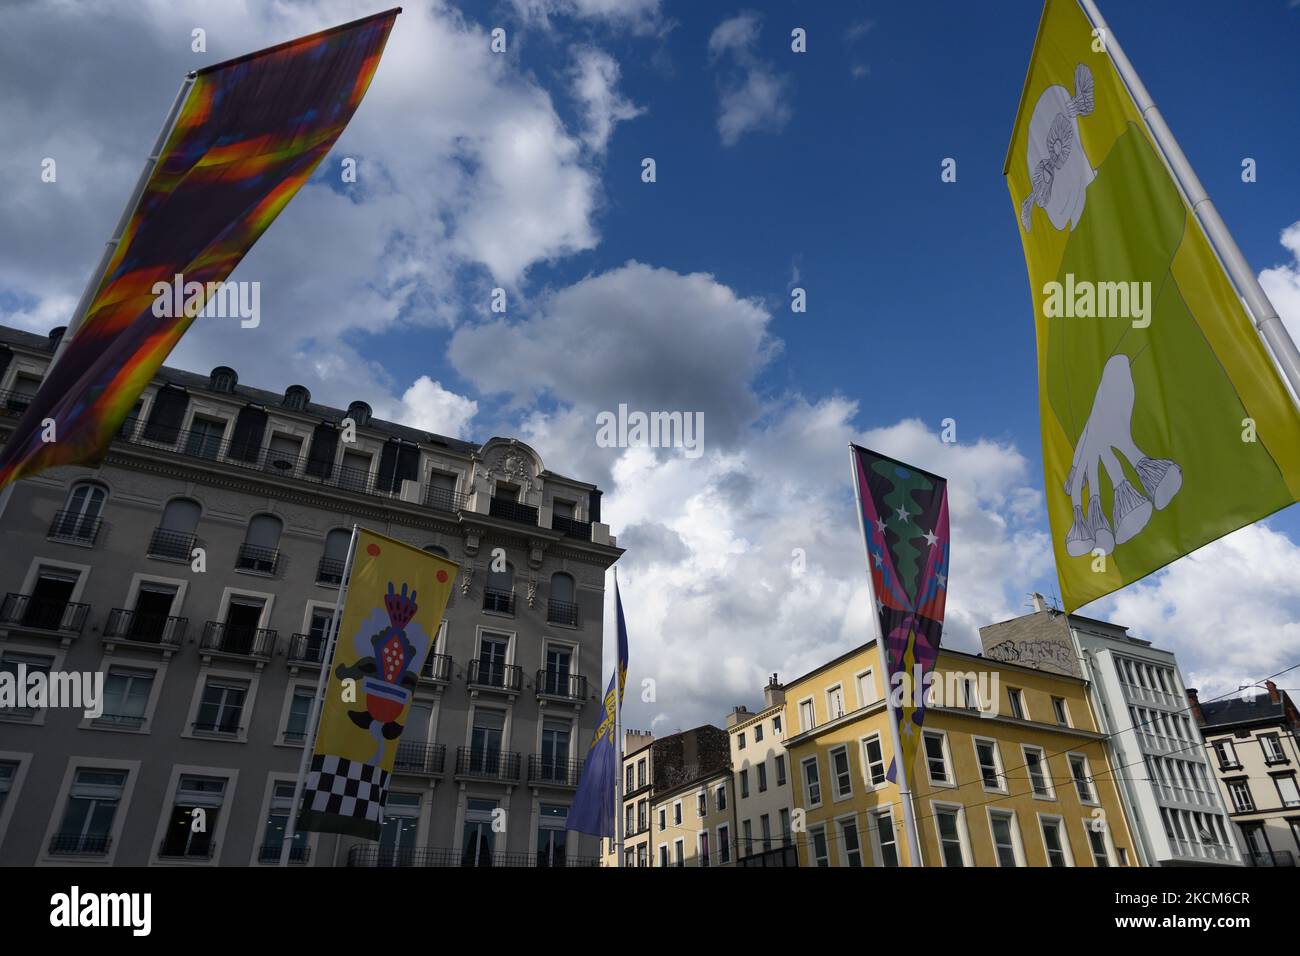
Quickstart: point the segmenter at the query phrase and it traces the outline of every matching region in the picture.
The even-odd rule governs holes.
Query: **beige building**
[[[1261,691],[1200,703],[1196,689],[1187,689],[1191,712],[1205,738],[1207,756],[1214,771],[1231,819],[1242,837],[1246,864],[1258,866],[1295,866],[1300,858],[1300,785],[1296,782],[1300,765],[1300,748],[1296,736],[1300,729],[1300,715],[1288,694],[1268,680]]]
[[[754,866],[795,865],[791,827],[793,804],[790,765],[784,742],[784,717],[785,691],[774,674],[764,690],[763,708],[754,714],[740,705],[726,718],[732,769],[737,831],[734,836],[738,865]]]

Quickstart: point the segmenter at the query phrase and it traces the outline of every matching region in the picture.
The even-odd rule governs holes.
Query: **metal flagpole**
[[[350,574],[358,536],[358,526],[354,524],[337,597],[333,617],[322,654],[320,675],[308,721],[309,735],[304,740],[304,747],[279,860],[278,866],[288,866],[292,844],[297,832],[297,821],[311,757],[314,751],[329,673],[340,625],[341,610],[345,595],[350,586]]]
[[[613,568],[615,603],[615,643],[614,678],[613,682],[615,702],[615,749],[616,755],[615,798],[616,867],[623,867],[625,835],[622,823],[624,816],[622,783],[624,770],[623,763],[623,745],[621,719],[622,690],[618,627],[618,593],[617,568]]]
[[[1102,37],[1104,47],[1129,91],[1189,205],[1197,216],[1221,262],[1234,284],[1294,393],[1293,399],[1300,407],[1300,352],[1237,245],[1146,89],[1093,0],[1079,0],[1080,5]]]
[[[889,666],[879,616],[880,607],[874,588],[874,582],[869,564],[870,559],[868,550],[867,582],[872,605],[870,614],[881,664],[882,679],[895,766],[898,774],[900,798],[908,841],[910,866],[922,866],[922,861],[914,808],[901,744],[896,710],[893,702]],[[860,532],[865,549],[869,549],[869,543],[866,535],[856,457],[853,444],[849,443],[851,481],[854,492]],[[912,687],[912,694],[918,693],[918,688]]]
[[[168,140],[185,101],[194,84],[195,74],[191,73],[183,81],[126,205],[110,238],[106,243],[99,262],[85,287],[49,367],[56,364],[85,317],[86,312],[103,279],[105,271],[136,210],[147,183]]]

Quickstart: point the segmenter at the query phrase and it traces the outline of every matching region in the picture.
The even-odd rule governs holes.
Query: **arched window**
[[[514,614],[514,570],[512,564],[506,563],[504,570],[492,570],[490,564],[484,594],[484,610],[508,614]]]
[[[578,626],[578,609],[576,601],[574,578],[565,572],[557,572],[551,576],[547,615],[548,623],[570,626]]]
[[[236,567],[242,570],[265,574],[274,574],[278,560],[278,544],[283,525],[282,520],[273,515],[262,514],[253,516],[249,523],[245,540],[239,550]]]
[[[201,514],[201,507],[198,502],[187,498],[176,498],[169,501],[165,507],[159,527],[153,532],[148,551],[149,556],[186,561],[190,560],[195,541],[195,533]]]
[[[310,393],[306,388],[300,385],[292,385],[287,388],[284,396],[283,405],[287,408],[293,410],[304,410],[310,401]]]
[[[107,490],[102,485],[92,482],[78,482],[72,486],[62,511],[57,513],[51,533],[52,537],[84,543],[93,543],[98,533],[103,508],[107,498]]]
[[[234,370],[228,367],[215,367],[210,374],[210,388],[214,391],[226,393],[233,392],[238,379]]]
[[[439,556],[445,558],[450,558],[449,552],[444,548],[438,545],[432,544],[423,547],[422,550]]]
[[[351,539],[351,531],[347,529],[333,529],[326,535],[324,552],[318,566],[317,583],[330,586],[341,586],[346,563],[347,553]]]
[[[352,419],[356,426],[361,427],[368,426],[372,412],[370,406],[363,402],[358,401],[350,404],[347,411],[347,417]]]

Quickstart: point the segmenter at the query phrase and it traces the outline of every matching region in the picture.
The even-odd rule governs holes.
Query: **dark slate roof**
[[[372,417],[366,430],[416,443],[428,443],[445,447],[452,452],[469,454],[482,447],[476,443],[434,434]],[[155,376],[156,380],[191,389],[210,390],[210,380],[208,375],[163,366]],[[16,345],[39,351],[50,351],[50,338],[46,336],[0,325],[0,343]],[[270,408],[281,407],[284,399],[283,393],[237,384],[231,396]],[[301,412],[328,421],[336,422],[347,416],[345,410],[310,401]]]
[[[1207,727],[1213,727],[1261,721],[1277,722],[1285,719],[1286,707],[1286,692],[1279,692],[1279,702],[1275,704],[1270,701],[1267,693],[1261,691],[1252,702],[1238,697],[1233,697],[1199,704]]]

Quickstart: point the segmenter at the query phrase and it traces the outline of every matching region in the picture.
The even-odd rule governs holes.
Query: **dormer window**
[[[283,403],[284,407],[293,410],[301,411],[305,409],[310,400],[310,393],[305,387],[298,385],[291,385],[285,392]]]
[[[51,330],[48,334],[48,347],[51,352],[56,351],[61,342],[64,337],[67,330],[67,326],[60,326]]]
[[[371,415],[371,409],[369,405],[363,402],[354,402],[348,406],[347,415],[358,427],[367,426],[369,423]]]
[[[237,376],[233,369],[226,367],[218,367],[213,369],[210,375],[210,387],[213,392],[232,393],[237,383]]]

